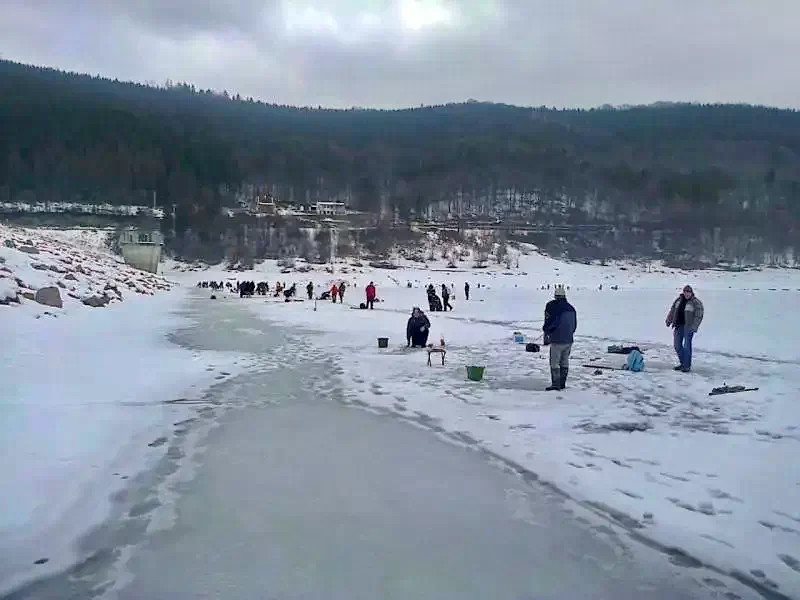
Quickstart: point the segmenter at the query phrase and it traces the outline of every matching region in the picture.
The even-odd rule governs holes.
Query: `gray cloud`
[[[4,0],[0,1],[0,51],[5,58],[138,81],[189,81],[203,88],[224,89],[274,102],[309,105],[395,107],[463,100],[469,98],[528,105],[589,106],[669,100],[744,102],[800,107],[800,80],[794,76],[794,57],[800,55],[800,38],[793,30],[800,21],[800,3],[792,0],[616,0],[612,3],[587,0],[235,0]]]

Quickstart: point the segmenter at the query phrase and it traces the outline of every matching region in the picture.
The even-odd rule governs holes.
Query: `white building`
[[[342,202],[324,202],[318,201],[315,206],[317,215],[332,216],[339,216],[348,214],[345,204]]]

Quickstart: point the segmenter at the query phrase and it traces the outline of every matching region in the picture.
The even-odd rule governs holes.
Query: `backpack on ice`
[[[625,369],[634,372],[639,372],[643,370],[644,366],[644,358],[641,352],[634,349],[629,354],[626,362]]]

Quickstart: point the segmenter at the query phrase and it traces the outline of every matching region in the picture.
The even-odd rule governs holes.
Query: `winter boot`
[[[568,375],[569,369],[568,367],[561,367],[560,370],[560,389],[565,389]]]
[[[561,369],[551,369],[551,378],[552,382],[551,385],[546,388],[545,387],[545,391],[557,391],[562,389],[560,384],[561,382]]]

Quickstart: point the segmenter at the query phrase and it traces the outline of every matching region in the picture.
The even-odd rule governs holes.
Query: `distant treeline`
[[[800,226],[800,112],[743,105],[663,104],[623,109],[561,110],[472,102],[404,110],[334,110],[274,105],[181,84],[152,87],[0,61],[0,202],[78,202],[149,205],[154,191],[161,206],[177,205],[175,225],[179,235],[189,228],[215,239],[226,226],[219,209],[247,184],[270,185],[282,200],[346,198],[354,208],[406,215],[449,206],[480,214],[499,209],[520,214],[535,210],[536,217],[552,222],[661,223],[671,228],[748,227],[780,244],[793,244]]]

